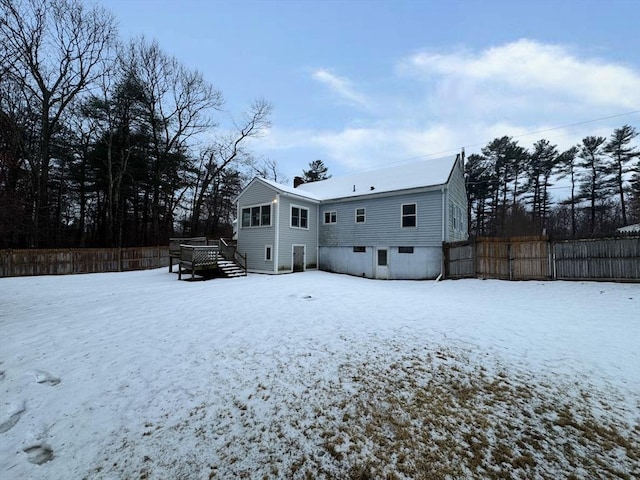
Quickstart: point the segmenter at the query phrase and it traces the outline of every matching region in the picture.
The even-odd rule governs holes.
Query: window
[[[450,208],[451,226],[454,231],[465,231],[466,218],[463,212],[462,208],[457,205],[454,205],[452,201],[450,204]]]
[[[414,252],[414,247],[401,246],[399,247],[398,248],[398,253],[403,254],[413,254]]]
[[[329,211],[324,213],[324,223],[327,224],[332,223],[336,223],[337,221],[337,212],[335,211]]]
[[[410,204],[403,204],[402,207],[402,224],[401,222],[402,227],[416,227],[417,224],[416,219],[416,212],[417,210],[415,202]]]
[[[270,245],[266,245],[265,248],[265,261],[272,261],[272,246]]]
[[[385,249],[378,249],[377,252],[377,265],[380,266],[387,266],[387,250]]]
[[[291,227],[297,228],[301,228],[308,229],[308,209],[305,208],[292,206],[291,209]]]
[[[356,253],[365,253],[366,251],[366,247],[362,246],[354,246],[353,248],[353,252]]]
[[[250,227],[271,226],[271,207],[270,203],[265,205],[261,205],[246,207],[242,207],[241,217],[242,227]]]
[[[265,226],[270,225],[271,213],[271,205],[265,205],[261,207],[261,225]]]
[[[260,224],[260,207],[252,207],[251,210],[251,226],[259,226]]]
[[[355,219],[356,223],[365,223],[366,216],[366,212],[365,208],[357,208],[355,211]]]

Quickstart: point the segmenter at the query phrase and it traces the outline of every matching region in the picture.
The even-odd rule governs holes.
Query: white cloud
[[[559,97],[592,105],[636,110],[640,108],[640,73],[626,66],[595,59],[580,59],[565,46],[544,44],[524,39],[478,52],[460,52],[445,54],[424,52],[413,55],[403,62],[401,70],[424,77],[456,79],[465,83],[476,91],[481,87],[492,93],[505,93],[504,88],[517,92],[526,93],[529,98],[537,97],[541,93],[552,101]]]
[[[368,108],[370,104],[369,100],[363,95],[357,92],[354,87],[352,82],[348,79],[332,73],[325,69],[319,69],[312,73],[312,78],[328,87],[332,91],[349,103],[359,106]]]
[[[383,84],[394,85],[392,89],[370,93],[370,99],[359,93],[351,81],[323,69],[313,72],[313,78],[327,87],[354,108],[352,116],[341,114],[332,127],[280,127],[271,131],[266,143],[272,157],[294,166],[296,172],[310,161],[321,158],[334,174],[399,162],[418,157],[431,158],[455,153],[465,145],[469,154],[478,151],[495,137],[513,136],[527,149],[540,138],[546,138],[563,150],[578,142],[586,135],[608,135],[625,123],[639,125],[640,117],[637,113],[608,120],[563,128],[557,126],[574,124],[640,109],[640,71],[614,62],[580,57],[565,46],[545,44],[529,40],[521,40],[480,51],[460,51],[446,54],[425,52],[415,54],[399,62],[399,74]],[[367,107],[366,116],[362,115],[362,107]]]

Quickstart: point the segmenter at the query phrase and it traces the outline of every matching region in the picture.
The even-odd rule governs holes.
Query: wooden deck
[[[180,246],[180,258],[178,264],[179,268],[178,279],[181,279],[183,268],[191,272],[191,278],[193,279],[196,273],[205,274],[213,271],[218,268],[219,254],[219,249],[218,245],[188,245],[184,244]]]
[[[172,272],[173,259],[175,258],[179,262],[181,256],[180,249],[180,245],[197,245],[204,246],[208,245],[208,241],[206,237],[186,237],[182,238],[170,238],[169,243],[169,272]]]

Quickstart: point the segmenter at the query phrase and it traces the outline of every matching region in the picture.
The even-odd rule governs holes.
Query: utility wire
[[[551,131],[598,122],[624,116],[640,113],[640,110],[636,110],[604,117],[558,126],[511,136],[511,138],[517,138],[544,133]],[[403,159],[387,163],[386,165],[395,165],[422,158],[427,158],[450,153],[459,152],[460,149],[456,148],[416,156],[412,157],[408,157]],[[487,145],[490,141],[483,142],[465,145],[461,148],[466,149],[474,147]],[[354,173],[360,171],[367,171],[378,167],[372,167],[370,168],[350,170],[348,173]]]

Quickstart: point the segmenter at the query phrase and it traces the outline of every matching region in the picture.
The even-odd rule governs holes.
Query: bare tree
[[[40,142],[33,174],[36,192],[35,243],[38,244],[47,232],[50,214],[49,193],[49,178],[52,136],[58,126],[62,115],[74,98],[103,73],[100,63],[109,53],[116,34],[114,17],[102,7],[94,6],[89,8],[79,0],[0,0],[1,17],[0,26],[0,43],[6,48],[0,56],[5,58],[3,74],[20,86],[28,101],[38,105],[40,117]]]
[[[138,80],[143,89],[144,104],[152,142],[151,149],[151,181],[153,188],[151,202],[152,237],[155,242],[164,240],[160,227],[162,222],[165,231],[171,227],[173,210],[180,202],[173,196],[179,191],[178,195],[184,195],[186,188],[180,189],[175,177],[167,179],[168,189],[163,192],[162,184],[166,176],[170,177],[176,173],[175,163],[185,159],[190,139],[214,127],[215,123],[211,115],[212,111],[221,109],[224,103],[222,93],[204,80],[200,72],[188,69],[174,58],[164,53],[156,42],[141,38],[131,43],[129,49],[130,62],[132,70],[130,76]],[[165,208],[161,209],[161,197],[164,193],[166,199]]]
[[[247,143],[252,139],[260,136],[270,125],[271,104],[265,100],[261,99],[254,102],[250,108],[244,115],[240,123],[234,122],[234,130],[226,134],[219,135],[213,143],[201,153],[199,164],[194,183],[193,204],[191,222],[192,235],[197,233],[204,202],[216,178],[230,165],[234,163],[243,163],[253,165],[254,160],[250,152],[247,148]]]
[[[283,184],[287,184],[289,180],[287,177],[283,176],[279,169],[276,161],[271,159],[263,159],[253,166],[253,173],[256,175],[269,180]]]

